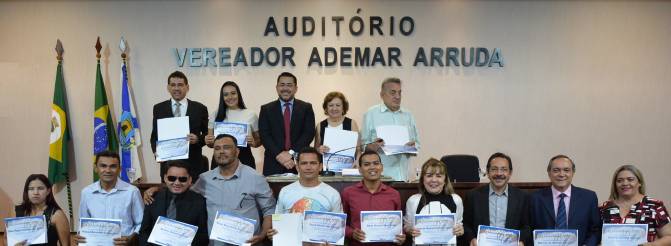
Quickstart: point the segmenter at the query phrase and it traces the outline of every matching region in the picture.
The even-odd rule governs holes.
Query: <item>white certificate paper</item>
[[[227,134],[231,135],[236,138],[237,142],[237,146],[242,147],[246,147],[247,145],[248,126],[247,124],[231,122],[215,122],[214,131],[214,135],[215,137],[221,134]]]
[[[347,156],[338,154],[324,153],[323,158],[323,163],[325,163],[323,166],[324,170],[328,170],[330,171],[337,172],[341,173],[343,169],[345,169],[352,168],[355,160],[356,159],[352,156]],[[357,174],[358,176],[358,172],[357,170]]]
[[[478,228],[477,241],[478,246],[517,246],[519,241],[520,231],[518,230],[509,229],[497,227],[480,225]]]
[[[244,245],[247,240],[251,239],[254,234],[256,222],[255,220],[222,211],[217,211],[210,234],[210,239],[236,245]]]
[[[402,230],[402,211],[361,211],[361,229],[365,234],[365,242],[394,242],[396,235],[400,234]]]
[[[149,236],[148,241],[150,243],[167,246],[190,245],[195,237],[198,227],[193,225],[188,224],[161,216],[159,216]]]
[[[420,236],[414,238],[415,244],[419,245],[422,244],[445,244],[456,243],[456,237],[453,233],[453,229],[455,222],[454,214],[430,215],[425,215],[417,214],[414,221],[415,223],[414,227],[421,232]]]
[[[376,133],[377,137],[383,139],[384,145],[382,148],[386,156],[387,155],[402,154],[402,153],[417,154],[418,152],[416,148],[411,146],[406,146],[407,143],[410,142],[409,131],[406,126],[394,125],[387,125],[383,126],[376,127]]]
[[[44,215],[39,216],[22,217],[12,218],[4,218],[6,225],[7,245],[14,245],[25,240],[28,245],[46,243],[47,235],[47,230],[46,219]]]
[[[610,245],[616,246],[635,245],[643,244],[647,243],[648,224],[603,224],[602,233],[602,245]]]
[[[278,232],[273,237],[273,245],[281,246],[288,245],[301,245],[302,239],[302,218],[303,214],[299,213],[290,213],[286,214],[272,214],[272,226]]]
[[[107,219],[85,218],[80,218],[80,226],[79,235],[86,238],[86,244],[78,244],[81,245],[93,245],[97,246],[102,245],[113,245],[113,239],[116,238],[121,237],[121,220],[117,219]]]
[[[578,236],[578,230],[561,230],[547,229],[545,230],[534,230],[533,235],[534,245],[543,246],[578,246],[579,241]]]
[[[340,245],[344,245],[344,241],[346,224],[347,215],[343,213],[337,213],[313,211],[308,210],[304,212],[302,242],[321,243],[328,242],[331,244]]]
[[[159,119],[157,121],[157,132],[156,155],[156,161],[162,161],[184,159],[188,159],[189,149],[189,143],[187,135],[190,135],[189,126],[189,116],[183,117],[175,117]]]

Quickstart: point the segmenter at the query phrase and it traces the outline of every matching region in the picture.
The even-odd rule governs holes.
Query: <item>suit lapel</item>
[[[543,197],[542,201],[547,213],[549,214],[552,219],[551,223],[555,225],[556,217],[554,210],[553,199],[552,192],[550,188],[548,188],[542,191],[544,192],[542,193]]]
[[[194,107],[191,107],[187,106],[187,110],[186,111],[185,116],[191,116],[192,112],[193,114],[193,110],[192,108]],[[192,103],[192,101],[188,99],[187,100],[187,105],[191,105]]]
[[[571,194],[569,207],[568,216],[568,222],[567,224],[569,228],[576,228],[574,224],[575,210],[576,206],[578,202],[577,199],[578,195],[578,191],[575,186],[571,186]]]
[[[509,185],[511,184],[508,184],[508,199],[506,215],[506,220],[505,222],[506,228],[512,228],[511,222],[512,222],[514,218],[518,218],[519,216],[518,211],[519,213],[518,206],[519,201],[518,197],[518,193],[513,191],[515,190]]]
[[[292,145],[295,138],[296,139],[294,136],[298,136],[297,135],[299,131],[297,121],[298,123],[298,112],[301,112],[299,104],[300,105],[302,104],[298,103],[298,99],[294,99],[294,102],[291,114],[291,122],[293,122],[290,127],[291,127],[290,131],[291,135]]]
[[[478,201],[483,201],[483,202],[478,203],[476,212],[481,216],[481,220],[478,224],[490,225],[489,216],[490,218],[489,211],[489,184],[482,189],[478,193]]]

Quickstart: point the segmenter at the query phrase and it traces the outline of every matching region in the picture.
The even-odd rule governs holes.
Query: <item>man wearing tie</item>
[[[558,155],[550,159],[547,169],[548,175],[551,181],[551,187],[538,190],[532,194],[530,199],[531,217],[531,225],[533,229],[565,229],[578,230],[579,245],[597,246],[600,241],[602,223],[601,222],[598,207],[598,200],[595,192],[572,185],[572,179],[575,172],[575,164],[568,156],[562,155]]]
[[[189,173],[196,181],[200,174],[206,171],[208,164],[202,162],[202,148],[204,145],[204,136],[207,135],[208,119],[207,107],[198,102],[187,99],[186,96],[189,90],[188,78],[181,71],[175,71],[168,76],[167,89],[171,96],[171,99],[162,102],[153,106],[153,123],[151,137],[150,141],[153,153],[156,154],[156,144],[158,137],[157,120],[163,118],[188,116],[190,132],[188,135],[189,145],[189,157],[187,161],[189,164]],[[165,164],[161,163],[160,174],[162,178],[165,174],[167,169]]]
[[[315,117],[311,104],[300,100],[294,97],[297,90],[297,79],[292,73],[284,72],[277,77],[276,89],[279,99],[262,106],[259,115],[259,132],[262,143],[265,149],[264,158],[263,173],[265,176],[284,173],[297,173],[294,168],[295,164],[292,157],[292,152],[297,152],[308,146],[314,137],[315,133]]]

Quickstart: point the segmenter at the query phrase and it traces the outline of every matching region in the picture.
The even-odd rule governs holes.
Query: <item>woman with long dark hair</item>
[[[66,246],[70,244],[70,228],[68,219],[55,200],[52,191],[52,185],[44,174],[31,174],[26,180],[23,190],[23,200],[21,204],[15,207],[15,216],[19,217],[44,215],[46,218],[47,228],[47,243],[38,245],[56,245],[59,241],[61,246]],[[16,245],[27,245],[25,241]]]
[[[213,147],[215,137],[214,132],[215,124],[220,122],[246,124],[247,126],[247,146],[239,147],[240,152],[238,158],[240,162],[255,169],[255,159],[252,154],[251,147],[259,147],[261,143],[258,131],[258,117],[255,112],[246,108],[239,86],[234,81],[227,81],[222,86],[220,90],[219,104],[217,109],[213,111],[210,117],[211,121],[208,128],[208,134],[205,138],[205,142],[209,147]],[[217,167],[212,160],[211,170]]]

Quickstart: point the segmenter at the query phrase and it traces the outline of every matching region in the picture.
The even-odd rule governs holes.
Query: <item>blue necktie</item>
[[[567,229],[567,219],[566,210],[565,206],[564,199],[567,195],[563,193],[559,194],[560,200],[558,206],[558,210],[556,218],[555,229]]]

